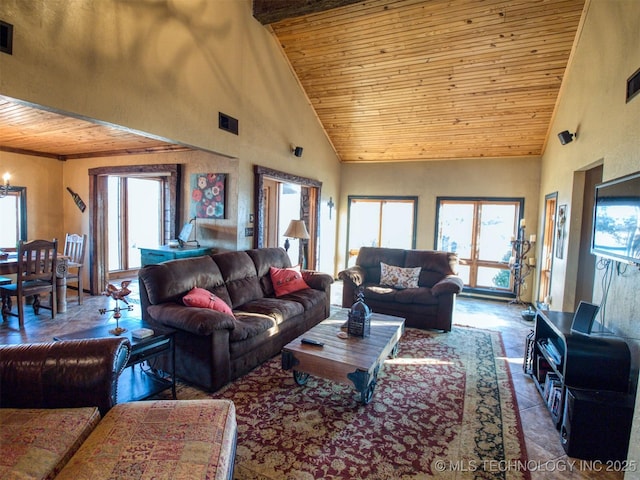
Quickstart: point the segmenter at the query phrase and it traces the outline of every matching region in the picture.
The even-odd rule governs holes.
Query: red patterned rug
[[[371,404],[364,406],[352,386],[311,377],[305,387],[295,384],[291,372],[282,370],[278,356],[211,396],[233,400],[237,408],[238,436],[235,479],[388,479],[437,477],[446,478],[498,478],[511,479],[530,478],[523,467],[527,461],[524,439],[513,386],[499,333],[455,326],[450,333],[444,334],[408,329],[401,340],[398,357],[387,360],[380,374]],[[181,386],[178,399],[203,395],[189,387]]]

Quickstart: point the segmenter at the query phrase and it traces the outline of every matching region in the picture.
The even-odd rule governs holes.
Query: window
[[[141,264],[140,246],[154,247],[163,243],[163,221],[162,217],[163,197],[162,179],[158,178],[115,176],[108,176],[108,240],[109,252],[108,263],[110,272],[123,271],[139,268]]]
[[[8,195],[0,198],[0,217],[2,225],[2,229],[0,229],[0,248],[16,248],[18,241],[21,240],[26,241],[27,237],[26,200],[26,187],[9,187]]]
[[[367,246],[410,249],[415,248],[416,232],[417,197],[389,197],[349,196],[348,215],[348,237],[347,266],[351,266],[355,263],[360,247]]]
[[[520,213],[523,209],[523,199],[459,199],[437,198],[437,228],[436,249],[457,253],[460,259],[459,274],[463,279],[466,286],[472,289],[493,290],[507,292],[513,290],[512,278],[508,266],[508,261],[512,254],[511,239],[516,236]]]

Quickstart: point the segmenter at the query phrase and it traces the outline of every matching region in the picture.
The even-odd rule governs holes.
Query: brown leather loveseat
[[[129,358],[131,345],[126,338],[103,338],[95,339],[28,344],[0,345],[0,416],[2,453],[4,461],[0,463],[0,478],[53,478],[65,465],[98,424],[101,418],[116,404],[118,378]]]
[[[330,315],[330,289],[333,279],[330,275],[314,271],[302,271],[302,276],[308,287],[276,298],[270,274],[270,267],[281,269],[291,267],[288,255],[283,248],[263,248],[243,251],[231,251],[200,257],[180,259],[143,267],[139,272],[140,299],[143,318],[152,324],[158,324],[175,329],[175,376],[211,391],[216,390],[277,354],[283,346]],[[204,289],[221,299],[232,309],[231,313],[185,305],[184,298],[195,287]]]
[[[362,291],[365,302],[373,312],[397,316],[405,318],[405,325],[409,327],[450,331],[456,295],[462,291],[463,281],[457,274],[458,259],[456,254],[442,251],[416,250],[370,247],[361,247],[355,265],[339,273],[339,277],[343,282],[342,306],[348,308],[354,303],[357,293]],[[403,271],[400,273],[415,272],[415,284],[410,287],[395,285],[388,280],[386,284],[381,283],[381,263]]]
[[[0,345],[0,443],[3,459],[0,463],[0,479],[55,479],[59,480],[131,478],[155,478],[162,471],[162,478],[183,478],[178,472],[198,472],[198,478],[233,479],[237,431],[234,403],[225,399],[181,400],[154,400],[116,404],[118,378],[130,356],[131,346],[127,338],[112,337],[84,340],[74,340],[36,344]]]
[[[118,378],[129,358],[131,346],[127,338],[108,338],[10,345],[0,345],[0,408],[53,408],[98,407],[102,416],[116,404]]]

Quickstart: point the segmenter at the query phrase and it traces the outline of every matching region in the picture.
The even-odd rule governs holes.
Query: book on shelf
[[[536,361],[537,359],[537,363],[536,374],[537,380],[540,385],[543,385],[546,379],[546,376],[548,372],[552,371],[551,367],[547,361],[543,356],[537,356]]]
[[[562,388],[562,383],[559,377],[556,373],[552,372],[548,372],[545,381],[543,389],[543,396],[548,406],[551,408],[553,402],[554,396],[556,392],[560,392]]]
[[[561,362],[561,356],[558,350],[554,344],[548,339],[541,339],[539,342],[540,347],[545,351],[550,359],[558,366]]]
[[[560,416],[562,404],[562,391],[561,387],[553,389],[550,394],[550,399],[548,403],[550,411],[554,417]]]

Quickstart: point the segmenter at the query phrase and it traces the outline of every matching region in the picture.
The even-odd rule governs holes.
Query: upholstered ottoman
[[[111,478],[166,479],[232,479],[234,465],[237,428],[234,404],[228,400],[159,400],[118,404],[110,410],[61,472],[56,479],[77,480],[94,480]]]
[[[0,479],[53,479],[86,439],[100,420],[100,414],[97,407],[84,407],[82,408],[36,409],[22,408],[0,408]]]

